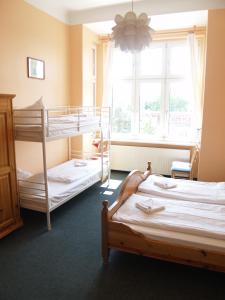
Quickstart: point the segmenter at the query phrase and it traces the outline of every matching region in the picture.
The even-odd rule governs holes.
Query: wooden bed
[[[204,247],[195,247],[188,245],[181,245],[177,243],[169,243],[168,241],[158,240],[147,237],[143,234],[131,229],[130,227],[123,223],[112,220],[112,217],[130,195],[137,192],[138,185],[143,181],[151,174],[150,165],[149,166],[149,170],[144,173],[137,171],[132,171],[128,176],[124,182],[117,200],[108,208],[108,201],[103,201],[102,218],[102,255],[104,264],[108,263],[110,248],[114,249],[163,260],[200,267],[217,271],[225,272],[225,251],[204,250]]]

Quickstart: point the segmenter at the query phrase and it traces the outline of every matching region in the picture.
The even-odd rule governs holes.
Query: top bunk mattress
[[[24,140],[28,139],[40,141],[44,135],[47,139],[52,139],[61,137],[66,136],[70,136],[86,132],[94,131],[100,127],[99,121],[99,117],[89,116],[82,116],[78,118],[73,116],[65,116],[59,117],[49,118],[48,122],[46,122],[44,127],[40,124],[22,124],[18,125],[16,122],[14,127],[15,137],[16,140]]]

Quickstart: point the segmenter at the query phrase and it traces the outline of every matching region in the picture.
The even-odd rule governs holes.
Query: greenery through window
[[[187,46],[184,40],[173,41],[153,42],[149,48],[139,53],[134,54],[120,51],[119,48],[115,49],[113,60],[113,97],[112,101],[113,105],[112,132],[114,136],[121,137],[133,137],[148,138],[183,141],[191,140],[193,118],[192,114],[193,106],[188,84],[188,69]]]

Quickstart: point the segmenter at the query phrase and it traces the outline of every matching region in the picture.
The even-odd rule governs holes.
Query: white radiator
[[[112,170],[130,171],[136,169],[141,171],[145,171],[147,167],[147,162],[150,161],[152,162],[152,172],[170,176],[171,172],[170,170],[172,161],[176,160],[183,161],[189,161],[190,150],[167,149],[163,148],[157,148],[139,147],[129,146],[111,145],[111,166]]]

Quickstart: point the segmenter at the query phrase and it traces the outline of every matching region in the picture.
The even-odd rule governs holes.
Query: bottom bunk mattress
[[[50,210],[52,210],[73,197],[95,183],[101,180],[102,176],[101,159],[93,160],[83,160],[73,159],[48,170],[48,201]],[[46,195],[43,172],[30,177],[24,181],[19,181],[19,191],[21,207],[23,207],[41,211],[46,211],[47,206],[46,203]],[[103,174],[107,173],[106,166],[103,169]]]
[[[113,221],[121,222],[136,231],[143,234],[147,238],[172,242],[184,245],[199,246],[204,246],[204,249],[211,249],[216,250],[221,249],[225,250],[225,205],[210,204],[206,204],[195,202],[179,201],[172,199],[157,197],[150,197],[146,194],[132,194],[126,201],[117,211],[112,217]],[[155,206],[164,207],[161,211],[150,213],[144,212],[138,208],[136,203],[144,203],[153,202]]]

